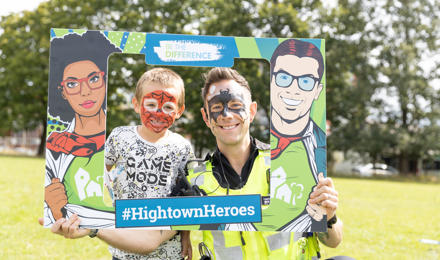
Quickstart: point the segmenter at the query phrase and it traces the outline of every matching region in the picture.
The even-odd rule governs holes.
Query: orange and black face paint
[[[143,97],[141,105],[141,119],[145,127],[150,129],[157,133],[161,132],[171,126],[175,120],[177,112],[177,107],[178,107],[176,99],[173,95],[166,91],[159,90],[148,93]]]

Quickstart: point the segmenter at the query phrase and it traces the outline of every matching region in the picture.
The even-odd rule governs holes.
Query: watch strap
[[[336,213],[332,218],[327,221],[327,226],[328,228],[332,228],[332,227],[337,221]]]
[[[92,238],[96,237],[99,230],[97,229],[92,229],[89,234],[89,237]]]

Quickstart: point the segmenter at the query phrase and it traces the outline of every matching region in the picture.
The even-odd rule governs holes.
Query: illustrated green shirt
[[[293,232],[325,231],[326,220],[323,217],[320,221],[315,220],[307,213],[306,208],[310,194],[318,181],[319,172],[326,176],[326,136],[322,129],[317,126],[311,119],[307,126],[299,136],[285,136],[280,134],[275,131],[271,131],[271,147],[272,151],[271,166],[271,202],[269,207],[265,212],[263,208],[264,217],[275,215],[278,208],[285,207],[285,209],[279,218],[283,220],[276,225],[277,230]]]
[[[312,171],[310,167],[306,149],[302,141],[295,141],[289,145],[279,157],[271,161],[271,174],[275,177],[271,179],[271,202],[274,206],[289,207],[289,214],[285,214],[286,220],[290,220],[302,213],[306,206],[309,195],[316,184]],[[278,139],[271,136],[271,149],[277,146]],[[280,223],[287,223],[284,220]]]
[[[278,158],[271,160],[271,192],[270,206],[266,208],[263,207],[264,225],[254,223],[256,227],[261,226],[263,230],[279,230],[290,221],[300,215],[305,209],[309,195],[316,183],[310,168],[306,148],[301,140],[290,143]],[[270,143],[272,149],[276,148],[278,144],[278,140],[275,136],[271,135]],[[283,215],[278,213],[283,211]]]
[[[74,204],[106,211],[114,211],[114,209],[111,205],[107,205],[103,200],[105,190],[103,178],[104,164],[104,150],[96,153],[90,158],[88,157],[77,157],[73,159],[64,177],[63,183],[64,183],[69,204]]]

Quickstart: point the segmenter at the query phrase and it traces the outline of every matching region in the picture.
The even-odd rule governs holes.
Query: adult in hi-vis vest
[[[264,144],[250,136],[249,127],[257,112],[257,103],[252,101],[250,89],[247,80],[233,69],[225,68],[214,68],[207,73],[202,95],[204,100],[204,106],[201,110],[204,121],[216,138],[217,148],[213,155],[207,157],[204,163],[194,168],[189,167],[188,179],[191,184],[196,185],[210,195],[260,194],[265,197],[270,193],[268,181],[270,162],[270,145]],[[307,203],[314,216],[322,219],[325,214],[329,220],[328,225],[328,232],[324,233],[237,231],[203,231],[191,232],[191,236],[198,239],[192,239],[193,246],[198,247],[203,259],[254,259],[316,259],[320,257],[318,240],[330,247],[335,247],[342,241],[342,222],[334,216],[338,205],[338,195],[331,179],[320,176],[316,176],[318,182]],[[235,223],[221,229],[228,230],[253,230],[252,224],[242,224],[238,229]],[[196,236],[197,232],[204,234]],[[213,226],[208,229],[217,229]]]

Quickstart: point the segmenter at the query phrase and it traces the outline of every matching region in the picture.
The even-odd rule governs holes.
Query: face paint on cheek
[[[141,105],[141,119],[144,126],[152,130],[157,133],[161,132],[169,128],[173,124],[176,117],[176,109],[169,111],[169,107],[166,114],[164,111],[164,104],[173,106],[177,109],[177,104],[176,99],[173,95],[166,91],[160,90],[152,92],[148,93],[143,97]],[[151,100],[156,100],[155,104],[158,106],[148,106]]]
[[[241,120],[244,121],[247,117],[247,113],[245,109],[245,102],[242,94],[229,93],[229,89],[224,90],[220,90],[220,93],[215,96],[208,101],[209,116],[217,123],[217,118],[221,115],[226,118],[228,112],[238,114]],[[239,102],[243,104],[240,108],[235,109],[228,106],[230,101]],[[217,104],[222,104],[222,111],[212,111],[212,107]]]

